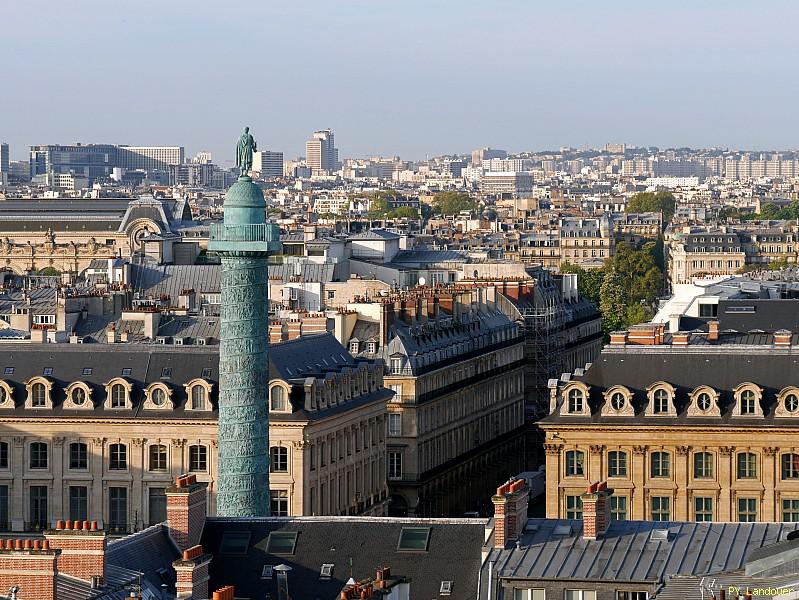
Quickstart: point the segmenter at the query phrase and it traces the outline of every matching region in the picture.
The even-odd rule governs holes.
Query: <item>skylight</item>
[[[84,368],[83,369],[83,375],[92,375],[93,371],[94,370],[90,367],[86,367]]]
[[[401,532],[398,545],[398,551],[427,551],[430,532],[430,528],[410,528],[404,527]]]
[[[274,554],[293,554],[295,548],[298,532],[276,531],[271,533],[270,532],[266,547],[266,552]]]
[[[440,595],[450,595],[452,591],[452,581],[443,581],[441,582],[440,591]]]
[[[222,539],[219,550],[220,554],[229,555],[245,555],[247,552],[251,535],[250,531],[232,531],[228,530],[223,532]]]
[[[669,531],[668,529],[653,529],[650,534],[650,541],[668,541],[668,537]]]
[[[572,529],[570,525],[556,525],[552,532],[552,536],[570,536],[572,532]]]
[[[132,372],[131,368],[123,368],[121,373],[123,377],[124,376],[130,376]]]
[[[327,579],[332,577],[333,570],[335,565],[330,563],[326,563],[322,565],[320,572],[320,578],[325,578]]]
[[[263,568],[261,578],[264,579],[272,579],[273,577],[273,565],[264,565]]]

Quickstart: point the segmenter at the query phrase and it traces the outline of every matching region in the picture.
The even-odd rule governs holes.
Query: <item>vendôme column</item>
[[[267,256],[280,249],[279,228],[266,222],[266,206],[263,194],[248,176],[256,143],[246,127],[237,145],[237,165],[241,171],[238,180],[227,192],[224,202],[224,222],[211,227],[209,249],[221,256],[221,325],[219,367],[218,475],[217,514],[221,516],[252,517],[268,516],[270,512],[269,489],[268,389],[268,279]]]

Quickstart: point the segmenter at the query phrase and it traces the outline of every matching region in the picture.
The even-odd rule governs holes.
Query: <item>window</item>
[[[266,547],[266,552],[273,554],[285,554],[289,555],[294,554],[298,532],[282,531],[274,531],[269,534]]]
[[[73,470],[86,470],[88,467],[88,449],[85,443],[75,442],[70,444],[70,457],[69,468]]]
[[[453,586],[451,581],[442,581],[440,587],[439,594],[447,596],[451,594]]]
[[[9,513],[9,504],[8,485],[0,485],[0,530],[6,531],[10,528]]]
[[[48,490],[47,486],[35,486],[31,485],[29,489],[29,529],[36,530],[41,530],[49,527],[48,516]]]
[[[330,579],[332,576],[335,564],[331,563],[325,563],[321,565],[320,574],[320,578]]]
[[[167,395],[163,388],[157,387],[152,390],[151,397],[152,404],[158,407],[164,406],[166,402]]]
[[[94,370],[90,367],[87,367],[83,368],[83,375],[85,376],[92,375],[93,371]]]
[[[84,521],[88,519],[88,488],[85,486],[69,486],[69,518],[74,521]]]
[[[627,520],[627,512],[628,500],[626,496],[618,496],[614,495],[610,497],[610,509],[611,521],[615,520],[619,521],[623,520]]]
[[[399,357],[392,357],[390,360],[390,368],[392,374],[401,374],[402,370],[402,359]]]
[[[513,600],[546,600],[546,594],[544,589],[515,589],[514,592]]]
[[[241,531],[225,530],[223,534],[219,549],[220,554],[225,555],[246,555],[248,548],[251,535],[250,531]]]
[[[799,522],[799,500],[791,499],[790,500],[782,499],[782,522]]]
[[[30,446],[30,469],[47,469],[48,465],[48,448],[46,443],[40,442],[33,442]]]
[[[127,532],[128,499],[128,489],[125,487],[109,487],[109,529],[113,532]]]
[[[77,386],[72,390],[71,397],[72,402],[77,406],[81,406],[85,404],[87,397],[86,391],[83,387]]]
[[[430,528],[413,527],[402,527],[397,549],[399,551],[427,551],[430,533]]]
[[[9,446],[7,442],[0,442],[0,469],[9,469]]]
[[[738,498],[737,507],[738,505],[738,522],[757,522],[757,504],[758,500],[755,498]]]
[[[281,473],[288,473],[288,448],[280,446],[274,446],[270,448],[270,472]]]
[[[614,410],[619,411],[623,409],[625,405],[626,401],[624,395],[620,392],[614,392],[611,396],[611,406]]]
[[[51,367],[44,367],[42,372],[43,376],[49,376],[53,374],[53,368]]]
[[[608,477],[627,477],[627,453],[622,451],[610,451],[608,454]]]
[[[388,413],[388,434],[391,436],[401,436],[401,413]]]
[[[740,409],[741,415],[752,415],[756,414],[756,395],[754,391],[750,389],[746,389],[741,393],[740,400]]]
[[[270,390],[270,410],[275,411],[284,411],[287,409],[286,392],[284,388],[276,385]]]
[[[795,413],[799,411],[799,397],[795,394],[788,394],[785,398],[785,408],[787,412],[791,413]]]
[[[666,478],[670,476],[670,455],[666,452],[653,452],[651,456],[651,477],[662,477]]]
[[[584,476],[584,453],[581,451],[573,451],[566,451],[566,476]]]
[[[592,590],[566,590],[564,596],[565,600],[596,600],[596,592]]]
[[[165,445],[156,444],[149,447],[149,471],[163,471],[167,470],[167,449]]]
[[[111,444],[109,448],[109,470],[127,470],[127,447],[123,444]]]
[[[271,515],[273,516],[284,517],[289,516],[289,503],[288,492],[284,490],[271,490],[270,495]]]
[[[149,488],[148,500],[149,502],[149,514],[148,512],[150,526],[165,522],[167,517],[166,516],[167,499],[165,492],[165,488]]]
[[[782,470],[781,471],[783,480],[788,479],[794,479],[799,478],[799,455],[790,453],[788,454],[783,454],[781,461]]]
[[[582,501],[580,496],[569,495],[565,497],[566,507],[566,519],[573,519],[577,520],[582,519]]]
[[[126,405],[127,395],[127,391],[124,385],[120,383],[112,385],[111,392],[111,408],[124,408]]]
[[[713,454],[706,452],[699,452],[694,454],[694,478],[713,478]]]
[[[737,475],[738,479],[753,479],[757,477],[757,456],[753,453],[739,453],[737,456]]]
[[[192,410],[205,410],[206,404],[206,389],[204,386],[197,384],[199,385],[194,385],[191,389],[191,406]]]
[[[46,386],[42,383],[34,383],[31,388],[31,406],[35,408],[42,407],[46,407],[47,403],[47,393]]]
[[[13,374],[14,374],[14,367],[5,367],[4,370],[4,374],[8,375]]]
[[[583,394],[582,390],[577,389],[573,389],[568,392],[568,413],[579,413],[583,411]]]
[[[402,453],[399,451],[388,451],[388,479],[393,480],[398,480],[402,479]]]
[[[713,521],[713,498],[709,497],[694,497],[694,505],[695,521],[700,522],[708,522]]]
[[[654,496],[650,498],[651,508],[651,521],[670,521],[670,497],[666,496]]]
[[[616,600],[648,600],[648,593],[645,591],[616,591]]]
[[[669,412],[669,396],[668,391],[662,388],[658,388],[653,395],[653,413],[658,414],[664,414]]]
[[[703,392],[698,395],[697,400],[697,405],[700,410],[705,412],[709,410],[712,406],[712,400],[710,394]]]
[[[191,445],[189,448],[189,472],[203,472],[207,471],[207,447],[203,445]]]
[[[167,379],[171,378],[172,374],[172,367],[165,367],[162,369],[161,378],[163,379]]]
[[[132,369],[130,368],[124,368],[121,370],[121,374],[123,377],[127,377],[131,375],[132,373]]]

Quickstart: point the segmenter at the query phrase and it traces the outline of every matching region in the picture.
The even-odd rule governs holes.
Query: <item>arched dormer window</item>
[[[127,379],[120,377],[112,380],[105,384],[106,398],[103,408],[112,409],[132,409],[132,401],[131,397],[133,386]]]
[[[571,382],[564,387],[562,394],[562,402],[560,415],[575,415],[590,416],[590,407],[588,401],[589,391],[586,385],[580,382]]]
[[[74,382],[65,389],[66,398],[64,402],[64,408],[69,409],[86,410],[94,408],[91,397],[92,395],[92,389],[86,384],[82,382]]]
[[[149,410],[164,410],[173,408],[172,395],[172,388],[162,382],[157,382],[151,384],[145,388],[145,396],[144,409]]]
[[[0,409],[9,408],[14,408],[15,404],[13,400],[13,390],[9,384],[2,380],[0,380]]]
[[[604,403],[601,412],[601,416],[634,416],[634,409],[632,403],[632,394],[625,386],[617,385],[610,388],[603,393]]]
[[[44,377],[33,377],[26,383],[27,397],[25,403],[25,408],[52,408],[52,397],[51,393],[53,383],[48,379]]]
[[[676,416],[675,402],[674,402],[676,390],[671,384],[663,381],[659,381],[654,383],[647,388],[647,394],[648,402],[645,411],[645,416]]]
[[[718,404],[719,394],[714,389],[707,386],[699,386],[693,390],[689,396],[690,403],[686,414],[690,417],[705,417],[712,416],[719,417],[721,416]]]
[[[194,379],[185,385],[187,400],[185,409],[193,411],[207,411],[212,409],[210,398],[213,385],[204,379]]]
[[[760,418],[764,417],[761,403],[763,390],[753,383],[747,382],[739,385],[733,390],[735,398],[735,404],[732,415],[734,417],[741,417]]]
[[[774,417],[793,418],[799,417],[799,388],[792,386],[787,386],[780,391],[777,396],[777,404],[774,413]]]
[[[269,403],[270,412],[289,412],[290,408],[288,397],[288,390],[283,385],[276,383],[270,388],[269,397]]]

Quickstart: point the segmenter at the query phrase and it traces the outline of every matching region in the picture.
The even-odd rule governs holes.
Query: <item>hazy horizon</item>
[[[518,0],[428,3],[417,0],[388,4],[355,0],[332,3],[160,2],[142,0],[125,13],[97,0],[58,2],[48,0],[33,6],[15,2],[3,9],[5,28],[0,50],[6,57],[0,106],[0,140],[10,143],[12,160],[27,158],[29,145],[73,142],[186,146],[187,156],[208,149],[220,165],[230,160],[241,126],[249,125],[261,148],[282,151],[287,159],[304,154],[304,143],[314,129],[333,128],[341,156],[398,155],[410,160],[490,146],[512,151],[596,147],[615,141],[640,146],[791,150],[799,134],[793,102],[799,86],[788,70],[799,54],[793,26],[799,5],[783,2],[704,4],[677,2],[657,6],[628,1],[536,5]]]

